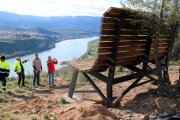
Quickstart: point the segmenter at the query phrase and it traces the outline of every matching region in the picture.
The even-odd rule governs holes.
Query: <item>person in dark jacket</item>
[[[54,86],[54,76],[55,68],[55,64],[58,64],[58,61],[56,59],[52,59],[51,56],[48,56],[47,64],[48,72],[48,77],[49,77],[48,81],[49,87],[52,86]]]
[[[5,56],[1,56],[0,59],[0,79],[2,82],[3,90],[6,91],[6,83],[9,75],[10,69],[9,68],[9,64],[7,60],[6,61]]]

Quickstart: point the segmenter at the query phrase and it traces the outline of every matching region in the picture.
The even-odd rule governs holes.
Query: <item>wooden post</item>
[[[75,86],[78,74],[78,70],[76,69],[74,69],[71,82],[69,88],[69,90],[68,97],[72,98]]]

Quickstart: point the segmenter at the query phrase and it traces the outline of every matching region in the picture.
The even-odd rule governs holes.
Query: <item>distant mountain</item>
[[[0,26],[7,27],[30,27],[28,28],[36,27],[36,28],[38,27],[46,29],[59,29],[80,28],[92,28],[96,29],[99,28],[100,22],[100,17],[96,17],[82,16],[78,16],[74,17],[70,16],[58,17],[60,16],[52,17],[43,17],[27,15],[20,15],[12,13],[4,12],[0,12]]]
[[[99,34],[99,30],[101,19],[100,17],[78,16],[74,17],[70,16],[61,17],[55,16],[57,17],[44,17],[25,15],[20,15],[12,13],[2,12],[0,12],[0,55],[5,55],[9,57],[14,57],[18,55],[22,55],[41,51],[55,47],[55,43],[59,41],[76,38],[81,38],[85,37],[96,36]]]

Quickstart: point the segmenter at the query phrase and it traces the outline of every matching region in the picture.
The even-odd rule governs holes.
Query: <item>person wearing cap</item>
[[[6,91],[6,85],[7,79],[9,75],[10,69],[9,68],[9,64],[5,57],[6,56],[1,56],[0,59],[0,79],[2,82],[3,90]]]
[[[32,63],[34,75],[33,80],[33,86],[35,86],[36,82],[39,87],[40,85],[40,74],[42,70],[42,68],[41,59],[39,58],[37,52],[35,55],[35,58]]]
[[[20,88],[21,81],[22,79],[22,87],[25,87],[25,79],[24,68],[23,63],[26,63],[28,60],[21,61],[21,58],[20,57],[16,57],[16,59],[14,63],[14,70],[18,75],[18,85]]]

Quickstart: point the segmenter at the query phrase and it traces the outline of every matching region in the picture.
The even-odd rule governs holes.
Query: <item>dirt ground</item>
[[[25,120],[45,120],[43,119],[60,120],[147,120],[152,118],[156,116],[180,111],[180,99],[172,99],[160,97],[157,95],[156,90],[157,86],[150,83],[137,87],[131,90],[123,99],[119,101],[119,106],[112,108],[106,108],[101,98],[96,93],[84,94],[86,93],[80,94],[74,94],[74,99],[67,98],[68,87],[69,81],[67,81],[62,78],[58,77],[56,80],[56,86],[49,90],[45,87],[41,87],[35,88],[33,96],[27,97],[17,97],[14,102],[10,103],[2,103],[7,107],[3,107],[3,110],[10,114],[14,119]],[[175,84],[178,82],[179,76],[178,70],[178,66],[173,66],[171,65],[169,69],[170,78],[172,83]],[[122,92],[132,81],[129,81],[113,86],[113,93],[115,96]],[[105,92],[105,84],[97,80],[95,82],[100,89]],[[86,84],[76,88],[81,89],[89,90],[93,88],[88,84]],[[68,103],[64,104],[60,103],[60,102],[63,97]],[[123,75],[128,73],[118,73],[118,75]],[[6,118],[0,118],[1,120]],[[46,83],[43,84],[46,85]]]

